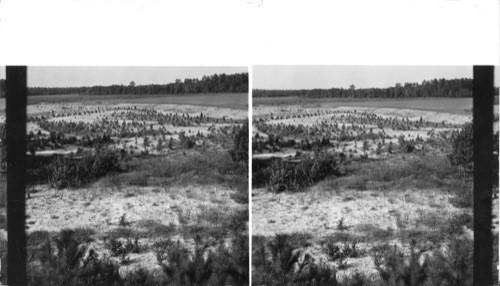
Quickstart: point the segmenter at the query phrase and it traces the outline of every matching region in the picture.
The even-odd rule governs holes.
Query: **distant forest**
[[[95,86],[89,87],[28,87],[28,95],[35,96],[68,94],[91,95],[95,95],[144,94],[170,94],[174,95],[187,94],[210,93],[244,93],[248,92],[248,73],[227,74],[222,74],[216,74],[209,76],[204,76],[200,79],[195,78],[182,80],[178,79],[172,83],[161,85],[157,84],[141,85],[136,85],[133,81],[128,85]],[[5,87],[5,79],[0,79],[0,94],[3,98]]]
[[[432,97],[443,97],[460,98],[472,96],[472,79],[463,78],[461,79],[442,79],[424,80],[421,84],[417,83],[409,83],[401,84],[397,83],[395,86],[386,88],[365,88],[357,89],[353,84],[347,89],[342,88],[320,89],[283,90],[275,90],[253,89],[253,97],[292,97],[315,98],[409,98]],[[495,94],[499,95],[498,87],[496,87]]]

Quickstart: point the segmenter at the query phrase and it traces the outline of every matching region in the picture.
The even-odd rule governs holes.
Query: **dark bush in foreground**
[[[252,280],[254,285],[327,285],[337,285],[336,274],[335,270],[324,264],[315,262],[314,258],[308,254],[304,255],[301,251],[294,248],[288,235],[277,235],[274,239],[268,243],[262,242],[255,243],[254,252],[252,258],[254,268]]]
[[[206,285],[248,285],[249,277],[248,265],[249,261],[247,236],[239,235],[233,238],[228,245],[220,245],[214,249],[212,243],[198,237],[195,241],[195,250],[193,254],[179,243],[168,240],[156,243],[153,247],[158,263],[161,267],[160,273],[154,274],[149,270],[140,268],[129,273],[120,275],[120,265],[109,258],[100,256],[92,249],[88,249],[84,243],[88,240],[80,231],[70,230],[64,230],[52,238],[47,232],[30,234],[28,253],[28,284],[41,286],[48,285],[76,285],[81,286],[108,285]],[[4,256],[6,250],[0,249],[0,255]],[[128,246],[121,246],[117,250],[122,250]]]
[[[426,253],[425,249],[418,249],[415,240],[410,245],[410,252],[409,256],[404,254],[404,251],[395,246],[389,246],[388,244],[377,246],[372,249],[372,257],[376,268],[380,275],[383,285],[397,286],[404,285],[412,286],[423,285],[455,285],[459,286],[472,285],[473,247],[473,242],[464,238],[453,238],[445,249],[435,251],[430,255]]]
[[[341,174],[339,168],[344,162],[343,158],[335,154],[325,153],[316,153],[313,158],[307,158],[299,161],[275,160],[266,171],[268,174],[267,187],[270,192],[294,191],[301,191],[305,188],[331,175],[338,176]]]
[[[115,263],[104,257],[100,259],[97,253],[92,249],[87,250],[85,246],[81,245],[75,232],[71,230],[63,230],[56,238],[47,240],[37,245],[32,245],[28,252],[28,285],[121,285],[121,279],[118,272],[118,267]]]
[[[195,245],[193,255],[189,255],[189,251],[179,241],[175,242],[170,240],[158,241],[153,247],[156,255],[158,266],[160,264],[164,278],[163,284],[167,285],[248,285],[249,277],[248,265],[249,261],[248,248],[248,237],[244,236],[238,236],[231,241],[231,245],[228,247],[221,245],[214,250],[210,250],[212,243],[199,237],[195,238]]]

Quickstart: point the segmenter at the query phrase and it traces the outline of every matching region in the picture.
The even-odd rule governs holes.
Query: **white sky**
[[[500,41],[499,0],[493,0],[313,0],[168,0],[1,0],[0,19],[0,65],[57,66],[215,66],[240,66],[250,64],[277,64],[366,65],[500,65]]]
[[[132,80],[137,84],[165,84],[173,82],[177,79],[194,78],[200,78],[205,75],[219,74],[223,73],[230,74],[248,72],[247,67],[28,67],[28,86],[60,87],[81,86],[106,85],[119,84],[128,85]]]
[[[472,78],[472,67],[468,66],[450,66],[446,67],[440,66],[253,66],[253,88],[272,89],[303,89],[340,87],[347,88],[353,83],[357,88],[380,87],[394,86],[396,83],[415,82],[420,82],[436,78]],[[498,84],[498,77],[496,81]]]
[[[397,82],[420,82],[424,79],[441,78],[472,77],[472,67],[431,67],[365,66],[253,66],[253,88],[275,88],[279,89],[290,88],[317,88],[348,87],[352,83],[359,88],[366,87],[380,87],[393,85]],[[195,78],[216,73],[233,73],[248,72],[247,67],[29,67],[29,86],[83,86],[103,84],[127,84],[133,80],[137,84],[160,83],[169,83],[178,78]],[[500,86],[500,66],[495,66],[495,86]],[[0,67],[0,78],[5,79],[5,67]]]
[[[33,87],[71,87],[118,84],[128,85],[132,80],[137,84],[165,84],[173,82],[177,79],[194,78],[200,78],[205,75],[219,74],[224,73],[229,74],[249,72],[247,67],[40,67],[28,67],[28,86]],[[0,69],[0,78],[5,78],[5,66]]]

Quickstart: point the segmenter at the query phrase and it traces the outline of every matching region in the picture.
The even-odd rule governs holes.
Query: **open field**
[[[182,282],[194,285],[248,285],[248,212],[247,149],[241,145],[248,136],[247,112],[244,108],[246,96],[223,94],[206,96],[157,98],[150,97],[136,98],[114,96],[103,98],[65,96],[31,98],[28,107],[28,174],[27,223],[30,283],[43,285],[56,284],[66,285],[75,278],[82,285],[97,285],[103,281],[114,281],[120,285],[177,285]],[[69,262],[63,255],[76,257]],[[4,208],[0,213],[5,219]]]
[[[472,121],[471,99],[441,99],[345,101],[292,98],[254,98],[252,146],[253,152],[252,226],[253,230],[253,285],[269,285],[276,282],[275,273],[284,273],[281,281],[316,281],[312,284],[322,281],[328,285],[401,285],[414,285],[404,279],[412,271],[418,271],[421,278],[431,285],[470,285],[471,268],[463,268],[453,263],[458,260],[472,262],[472,179],[466,168],[451,159],[450,154],[455,154],[453,142],[464,133],[464,127]],[[279,259],[297,261],[295,268],[276,264]],[[498,213],[491,228],[498,240]],[[445,278],[448,274],[462,277],[461,281]],[[498,119],[498,104],[494,109]],[[494,198],[496,209],[499,201]]]
[[[70,102],[74,103],[78,102],[83,103],[95,103],[102,102],[107,104],[122,103],[166,104],[178,104],[204,106],[223,107],[235,109],[248,110],[248,93],[218,93],[212,94],[179,95],[107,95],[105,96],[101,95],[97,96],[87,95],[57,95],[35,96],[31,96],[27,99],[29,105],[44,103],[63,103]]]
[[[321,104],[321,106],[327,105],[349,107],[363,107],[386,108],[399,108],[421,110],[446,112],[447,113],[472,113],[472,98],[431,98],[417,99],[413,98],[405,99],[348,99],[326,98],[309,98],[287,97],[278,97],[276,98],[253,98],[253,106],[264,105],[299,105],[303,107],[309,107]],[[498,95],[495,98],[496,105],[498,105]]]

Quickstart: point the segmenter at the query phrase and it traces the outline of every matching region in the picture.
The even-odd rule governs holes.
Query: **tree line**
[[[365,88],[357,89],[353,84],[347,89],[342,88],[320,89],[277,90],[253,89],[253,97],[293,97],[316,98],[408,98],[431,97],[445,97],[460,98],[472,96],[472,91],[473,79],[463,78],[460,79],[441,79],[425,80],[421,83],[406,83],[404,84],[396,83],[395,86],[384,88]],[[495,94],[498,95],[498,87],[495,87]]]
[[[196,78],[177,79],[174,83],[160,84],[136,85],[133,81],[128,85],[93,86],[89,87],[28,87],[28,95],[53,95],[68,94],[91,95],[108,95],[131,94],[186,94],[209,93],[241,93],[248,92],[248,73],[227,74],[223,73],[221,74],[215,74],[208,76],[204,76],[200,79]],[[4,96],[5,86],[5,79],[0,80],[0,95]]]

